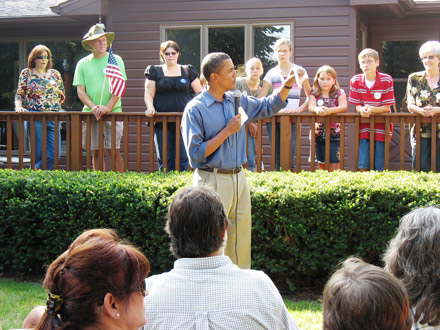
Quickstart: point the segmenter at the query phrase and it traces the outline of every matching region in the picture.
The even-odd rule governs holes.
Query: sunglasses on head
[[[44,56],[38,55],[40,56],[36,56],[35,58],[40,60],[44,59],[48,60],[46,59],[49,59],[49,56],[48,55]]]
[[[173,55],[174,56],[178,53],[174,51],[175,52],[165,52],[164,55],[167,56]]]

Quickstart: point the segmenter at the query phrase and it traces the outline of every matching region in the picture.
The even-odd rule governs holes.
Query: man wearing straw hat
[[[103,24],[99,23],[91,27],[87,34],[83,37],[82,46],[87,50],[93,53],[81,59],[76,66],[73,83],[77,88],[78,97],[84,104],[83,111],[92,112],[97,120],[92,120],[91,135],[91,148],[93,151],[93,169],[98,170],[105,170],[104,165],[104,155],[101,156],[99,152],[99,121],[107,112],[122,112],[121,102],[121,98],[125,90],[125,80],[127,79],[123,60],[117,55],[113,54],[111,49],[107,53],[107,47],[113,42],[115,35],[113,32],[105,32]],[[123,131],[123,122],[116,121],[116,165],[119,172],[124,172],[124,164],[119,150]],[[104,120],[104,149],[106,149],[109,156],[111,156],[111,122]],[[107,73],[112,62],[119,75],[116,80]],[[84,150],[86,147],[86,124],[84,121],[83,126],[83,137],[82,141]],[[118,87],[112,83],[119,81],[123,85]]]

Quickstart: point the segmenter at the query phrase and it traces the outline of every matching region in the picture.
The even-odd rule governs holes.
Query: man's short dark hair
[[[213,52],[215,53],[210,53],[204,57],[202,61],[201,68],[202,73],[208,82],[209,84],[211,74],[214,73],[218,73],[221,69],[223,65],[223,61],[231,58],[230,57],[230,56],[225,53],[219,52]]]
[[[192,258],[205,257],[218,250],[224,243],[224,239],[223,234],[227,227],[228,221],[225,214],[223,205],[219,196],[212,188],[199,186],[186,188],[178,192],[171,204],[168,211],[166,230],[171,239],[171,250],[177,258]]]
[[[345,261],[340,269],[336,271],[327,283],[324,290],[323,319],[323,330],[361,330],[365,329],[410,330],[412,325],[412,317],[410,312],[408,296],[405,287],[391,274],[382,268],[368,264],[357,258],[350,257]]]

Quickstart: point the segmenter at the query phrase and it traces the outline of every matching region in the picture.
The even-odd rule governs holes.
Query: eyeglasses
[[[421,60],[425,60],[429,59],[430,60],[434,60],[435,56],[433,55],[429,55],[431,56],[425,56],[421,57]]]
[[[372,60],[364,60],[359,62],[361,63],[359,64],[364,65],[370,65],[374,63],[376,61]]]
[[[170,55],[174,56],[178,53],[176,52],[165,52],[164,55],[166,56],[170,56]]]
[[[277,50],[278,53],[282,54],[286,54],[290,52],[290,50]]]
[[[38,60],[47,59],[45,60],[49,59],[49,56],[48,55],[44,56],[36,56],[35,59],[40,59]]]

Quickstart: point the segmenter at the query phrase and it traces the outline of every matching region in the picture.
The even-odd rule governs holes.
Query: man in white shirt
[[[211,188],[201,186],[182,189],[175,197],[169,208],[166,230],[171,239],[171,250],[178,259],[170,272],[146,278],[146,288],[149,293],[145,299],[147,323],[145,329],[165,330],[206,329],[299,329],[291,317],[276,287],[267,275],[260,271],[237,268],[223,252],[226,239],[228,222],[219,195]]]

